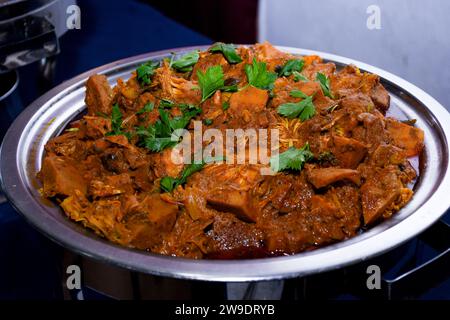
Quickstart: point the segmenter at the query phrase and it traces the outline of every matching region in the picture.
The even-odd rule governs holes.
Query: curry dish
[[[377,75],[365,73],[351,65],[339,69],[317,56],[296,56],[280,51],[267,42],[248,47],[217,43],[204,51],[193,51],[182,56],[147,62],[138,67],[127,81],[119,80],[113,89],[104,75],[92,75],[86,83],[86,97],[87,113],[70,124],[61,135],[48,140],[39,179],[42,183],[42,195],[57,201],[67,216],[115,243],[160,254],[192,258],[238,259],[297,253],[351,238],[374,224],[390,217],[408,203],[413,195],[411,187],[418,175],[408,159],[419,155],[424,145],[424,132],[414,126],[414,121],[401,121],[385,116],[390,104],[390,97]],[[228,129],[256,129],[279,130],[279,144],[268,143],[270,162],[259,160],[255,163],[230,161],[236,149],[228,150],[224,156],[193,163],[175,161],[174,150],[190,139],[189,135],[172,138],[179,128],[192,133],[199,122],[203,130],[214,129],[225,136]],[[202,139],[202,149],[213,143],[213,139]]]

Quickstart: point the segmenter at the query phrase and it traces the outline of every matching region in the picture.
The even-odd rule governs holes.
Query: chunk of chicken
[[[321,188],[338,181],[344,180],[348,180],[358,185],[360,184],[360,175],[358,171],[350,169],[344,169],[331,167],[329,168],[325,168],[311,169],[308,166],[307,173],[308,181],[316,188]]]
[[[51,155],[44,158],[42,168],[39,175],[43,183],[43,191],[46,197],[63,196],[70,196],[77,190],[84,194],[86,193],[87,185],[80,170],[77,166],[75,161],[67,157],[60,157]]]
[[[405,124],[393,119],[386,119],[386,127],[392,139],[393,144],[400,148],[405,150],[407,157],[418,155],[422,150],[424,145],[424,133],[422,129]]]
[[[89,76],[86,86],[86,93],[85,102],[88,108],[88,115],[99,115],[97,113],[110,114],[112,106],[111,104],[112,100],[112,90],[109,84],[105,75],[96,75]]]

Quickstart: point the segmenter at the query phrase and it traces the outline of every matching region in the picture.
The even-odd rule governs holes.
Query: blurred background
[[[222,1],[200,0],[178,1],[134,0],[0,0],[0,137],[2,138],[11,121],[29,104],[49,89],[85,71],[115,60],[151,51],[194,45],[207,45],[217,41],[237,43],[253,43],[267,40],[276,45],[290,46],[323,51],[362,61],[384,69],[406,79],[429,93],[450,110],[450,41],[448,35],[450,28],[450,2],[445,0],[422,1],[418,0],[321,0],[230,0]],[[28,298],[61,299],[65,296],[61,287],[63,250],[42,236],[27,225],[8,203],[2,203],[0,210],[0,298]],[[416,295],[422,298],[450,298],[450,280],[446,278],[431,283]],[[330,298],[356,297],[347,289],[336,292],[321,293]],[[423,249],[422,256],[413,258],[418,265],[434,253]],[[294,292],[299,284],[291,283],[285,287]],[[398,272],[407,267],[403,266],[394,270]],[[416,283],[424,280],[419,278]]]

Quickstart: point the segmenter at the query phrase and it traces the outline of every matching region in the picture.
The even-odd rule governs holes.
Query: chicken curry
[[[424,145],[424,133],[411,122],[398,120],[385,116],[390,104],[390,97],[377,75],[366,73],[351,65],[339,69],[317,56],[298,56],[283,52],[266,42],[247,47],[216,43],[207,50],[190,52],[180,57],[147,62],[138,67],[127,81],[119,80],[113,89],[104,75],[93,75],[86,81],[87,114],[72,123],[62,134],[49,140],[45,147],[46,151],[38,177],[42,183],[42,196],[56,200],[69,218],[81,223],[109,240],[122,245],[161,254],[199,259],[204,258],[236,259],[298,253],[350,238],[383,219],[387,219],[407,204],[413,195],[411,186],[418,175],[408,159],[419,155]],[[279,133],[278,157],[268,163],[246,163],[206,162],[185,164],[174,161],[172,151],[182,141],[170,138],[177,129],[194,130],[194,121],[200,121],[204,129],[213,128],[223,132],[229,129],[277,129]],[[270,167],[273,174],[262,174],[261,167]]]

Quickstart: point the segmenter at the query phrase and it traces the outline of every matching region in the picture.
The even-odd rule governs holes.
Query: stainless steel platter
[[[279,47],[281,50],[301,55],[316,54],[338,66],[354,64],[362,70],[378,74],[391,96],[391,110],[397,117],[417,119],[416,125],[425,131],[425,149],[419,160],[420,176],[414,187],[415,193],[412,201],[390,219],[351,239],[312,251],[289,256],[259,259],[219,261],[215,260],[194,260],[158,255],[126,248],[110,243],[67,218],[56,204],[42,198],[38,190],[40,185],[36,178],[36,174],[40,168],[45,144],[49,138],[58,135],[65,126],[85,109],[84,98],[85,91],[84,84],[90,74],[104,73],[113,85],[119,77],[128,78],[133,70],[144,61],[161,59],[175,52],[179,54],[204,47],[190,47],[146,54],[118,61],[89,71],[61,84],[32,103],[15,121],[4,138],[0,156],[2,187],[14,207],[33,225],[53,240],[69,249],[86,256],[140,272],[171,277],[217,281],[245,281],[279,279],[316,273],[359,262],[392,249],[424,230],[440,218],[450,206],[450,174],[449,167],[450,115],[443,106],[425,92],[405,80],[378,68],[350,59],[330,54],[302,49]]]

